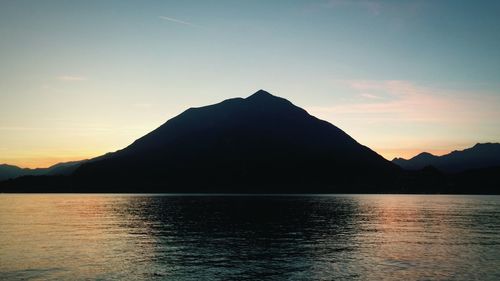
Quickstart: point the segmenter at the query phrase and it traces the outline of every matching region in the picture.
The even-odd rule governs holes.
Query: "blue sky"
[[[0,9],[0,161],[30,167],[51,165],[56,162],[91,157],[122,148],[188,107],[206,105],[237,96],[245,97],[261,88],[290,100],[313,114],[338,126],[358,140],[388,158],[414,155],[423,150],[440,154],[470,146],[478,142],[499,142],[500,135],[500,1],[369,1],[326,0],[322,1],[1,1]]]

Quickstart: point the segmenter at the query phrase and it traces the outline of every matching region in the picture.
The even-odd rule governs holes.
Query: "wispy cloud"
[[[87,77],[81,76],[80,76],[67,75],[57,76],[57,80],[64,81],[84,81],[88,80]]]
[[[351,118],[371,120],[369,122],[399,122],[426,123],[430,122],[447,124],[454,123],[469,123],[500,117],[498,109],[491,106],[499,103],[498,98],[476,93],[464,93],[418,85],[409,81],[393,80],[381,81],[347,80],[336,82],[345,84],[354,94],[354,98],[347,100],[342,103],[329,107],[314,107],[308,108],[314,112],[347,116]]]
[[[422,151],[428,151],[439,154],[460,148],[464,148],[481,141],[497,141],[500,136],[498,129],[500,117],[500,97],[487,92],[453,89],[421,84],[409,81],[395,80],[338,80],[334,82],[335,88],[343,94],[336,95],[336,101],[329,105],[307,107],[307,111],[316,116],[328,120],[342,128],[347,128],[349,133],[358,140],[374,149],[389,159],[398,156],[411,157]]]
[[[160,16],[157,18],[164,20],[180,24],[189,26],[198,28],[202,28],[201,26],[194,24],[190,22],[185,21],[173,18],[165,16]]]
[[[361,93],[360,96],[364,98],[371,99],[381,99],[382,97],[372,94],[368,93]]]

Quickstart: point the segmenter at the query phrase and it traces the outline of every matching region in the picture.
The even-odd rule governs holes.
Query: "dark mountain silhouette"
[[[448,154],[441,156],[437,156],[424,152],[408,160],[401,158],[396,158],[391,161],[404,169],[411,170],[420,170],[427,166],[432,166],[445,173],[457,173],[475,169],[475,170],[492,167],[500,166],[500,143],[479,143],[472,147],[461,151],[454,151]]]
[[[25,173],[24,169],[21,168],[16,166],[5,164],[1,164],[0,167],[0,181],[3,180],[14,178],[24,175],[28,174],[26,173]]]
[[[22,176],[52,175],[69,175],[73,173],[80,164],[87,160],[82,160],[80,161],[75,161],[59,163],[54,165],[47,168],[38,168],[34,169],[26,168],[22,168],[12,165],[4,164],[0,164],[0,181],[9,179],[13,179]]]
[[[68,176],[33,175],[0,182],[0,191],[7,192],[118,192],[237,193],[473,193],[496,194],[500,192],[499,167],[483,168],[495,164],[498,144],[479,144],[470,149],[439,157],[424,153],[410,160],[396,159],[391,163],[367,147],[360,144],[340,129],[325,121],[318,119],[285,99],[277,97],[261,90],[249,97],[229,99],[217,104],[198,108],[190,108],[139,139],[124,149],[73,165],[59,167],[72,174]],[[442,171],[463,171],[450,174]],[[418,163],[413,166],[404,166],[408,163]],[[401,170],[394,162],[406,168]],[[442,166],[435,164],[448,163]]]
[[[306,192],[326,189],[333,192],[348,184],[368,190],[388,175],[398,173],[398,168],[370,149],[358,143],[344,132],[326,121],[317,119],[285,99],[277,97],[261,90],[247,98],[234,98],[209,106],[189,109],[133,143],[124,149],[83,164],[74,172],[74,179],[81,185],[120,190],[126,186],[135,191],[188,192]]]

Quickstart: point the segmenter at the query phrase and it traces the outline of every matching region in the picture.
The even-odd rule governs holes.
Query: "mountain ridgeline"
[[[424,152],[408,160],[401,158],[396,158],[391,161],[404,169],[411,170],[420,170],[428,166],[432,166],[441,171],[447,173],[457,173],[475,169],[480,169],[498,166],[500,166],[500,143],[479,143],[472,147],[459,151],[454,151],[448,154],[441,156],[436,156],[426,152]]]
[[[441,158],[428,154],[422,154],[410,160],[396,159],[390,162],[367,147],[360,144],[336,126],[312,116],[287,100],[261,90],[246,98],[234,98],[212,105],[189,109],[168,121],[155,130],[140,138],[124,149],[88,160],[65,166],[69,176],[49,174],[26,176],[0,183],[0,192],[146,192],[169,193],[499,193],[500,162],[495,162],[498,146],[477,145],[471,151],[455,152]]]
[[[100,186],[119,191],[126,186],[134,191],[177,192],[247,192],[251,193],[284,192],[312,192],[341,190],[347,186],[370,191],[389,176],[398,172],[399,168],[370,149],[358,143],[343,131],[329,123],[318,119],[286,100],[261,90],[247,98],[230,99],[214,105],[189,109],[133,143],[129,146],[97,161],[90,161],[80,166],[73,175],[76,181],[87,186]]]
[[[48,176],[57,175],[70,175],[78,168],[80,164],[84,163],[86,160],[76,161],[59,163],[51,166],[47,168],[37,168],[33,169],[27,168],[22,168],[12,165],[4,164],[0,164],[0,181],[17,178],[23,176],[39,176],[44,175]]]

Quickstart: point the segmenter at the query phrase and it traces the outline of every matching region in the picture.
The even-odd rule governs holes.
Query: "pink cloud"
[[[373,94],[367,93],[361,93],[360,96],[364,98],[371,99],[381,99],[381,97]]]
[[[358,96],[364,99],[353,99],[338,105],[327,107],[311,107],[310,111],[346,115],[352,118],[361,118],[373,121],[424,122],[440,122],[445,123],[454,122],[472,122],[480,120],[486,116],[500,118],[498,110],[487,105],[498,104],[498,100],[490,104],[484,99],[494,99],[493,97],[478,99],[465,97],[477,96],[463,93],[421,86],[408,81],[394,80],[378,81],[349,80],[337,82],[343,83],[352,91],[358,92]]]

